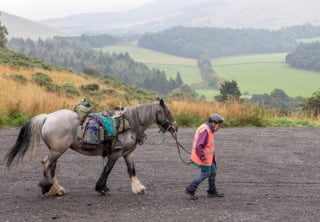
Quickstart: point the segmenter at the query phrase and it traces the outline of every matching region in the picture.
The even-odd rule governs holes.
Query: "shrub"
[[[53,80],[47,75],[40,72],[36,72],[38,73],[32,74],[32,80],[36,82],[35,83],[42,87],[45,87],[47,91],[55,91],[59,88],[53,83]]]
[[[20,74],[11,74],[9,77],[15,81],[21,84],[26,84],[27,80],[28,79],[24,76]]]
[[[61,84],[60,88],[66,95],[68,97],[79,96],[80,94],[77,88],[71,83],[66,83],[62,85]]]
[[[319,90],[314,93],[313,93],[312,97],[308,98],[302,106],[302,112],[306,115],[310,117],[318,117],[316,116],[320,115],[320,90]]]
[[[98,91],[100,88],[98,84],[92,83],[93,84],[81,85],[80,89],[85,92],[87,92]]]

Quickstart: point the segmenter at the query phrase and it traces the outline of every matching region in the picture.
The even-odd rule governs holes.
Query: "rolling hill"
[[[138,8],[122,12],[113,12],[73,15],[71,16],[41,21],[42,23],[75,33],[90,33],[94,34],[105,33],[115,33],[119,34],[128,33],[137,33],[154,32],[166,29],[175,26],[219,27],[241,28],[245,27],[275,29],[288,26],[306,24],[319,24],[320,16],[316,9],[320,7],[320,2],[316,0],[295,1],[289,0],[258,0],[191,0],[178,0],[174,1],[168,0],[155,0]]]
[[[11,37],[19,38],[36,40],[40,38],[43,39],[50,38],[54,36],[69,36],[76,35],[69,32],[61,30],[62,29],[52,27],[20,17],[5,12],[1,12],[0,19],[1,23],[7,28],[9,35],[8,34],[8,39],[13,38]]]

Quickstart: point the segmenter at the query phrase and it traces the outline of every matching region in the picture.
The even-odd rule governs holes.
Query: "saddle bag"
[[[98,144],[104,141],[104,129],[102,126],[102,121],[100,117],[96,114],[94,113],[90,113],[86,119],[83,125],[78,127],[78,133],[77,131],[78,137],[83,143],[90,144]]]

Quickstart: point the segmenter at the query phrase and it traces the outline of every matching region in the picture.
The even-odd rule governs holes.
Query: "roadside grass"
[[[278,117],[270,119],[270,126],[273,126],[277,127],[281,126],[286,127],[320,127],[320,122],[319,120],[311,119],[306,119],[308,118],[302,119],[297,119],[286,117]]]

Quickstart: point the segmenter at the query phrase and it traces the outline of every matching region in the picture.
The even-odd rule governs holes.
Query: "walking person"
[[[194,136],[193,147],[191,154],[191,164],[201,169],[200,175],[193,180],[185,189],[186,194],[193,200],[198,199],[195,195],[197,188],[201,182],[208,178],[208,182],[209,184],[207,192],[207,197],[222,197],[225,195],[217,191],[215,182],[216,176],[216,170],[217,170],[215,158],[214,133],[220,129],[221,125],[225,119],[218,114],[211,114],[207,122],[201,125],[196,131]]]

